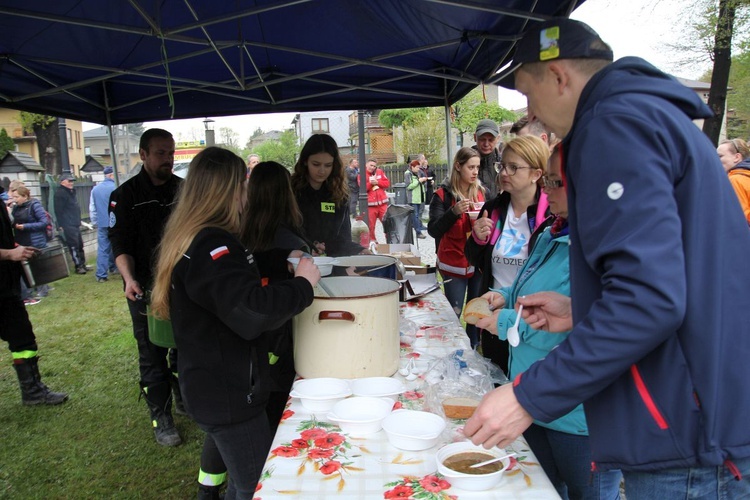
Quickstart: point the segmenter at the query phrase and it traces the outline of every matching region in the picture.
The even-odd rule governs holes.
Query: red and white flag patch
[[[216,260],[223,256],[230,253],[227,246],[220,246],[210,252],[211,258],[214,260]]]
[[[116,201],[110,201],[110,207],[114,208],[115,206],[116,208],[117,203]]]

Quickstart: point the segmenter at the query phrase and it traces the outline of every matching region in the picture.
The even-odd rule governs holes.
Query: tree
[[[425,118],[427,114],[427,108],[404,108],[400,109],[389,109],[380,111],[378,118],[379,121],[382,126],[388,128],[394,128],[404,126],[405,123],[410,123],[416,120],[420,120]]]
[[[238,154],[241,152],[241,148],[239,146],[239,136],[232,128],[228,127],[221,127],[219,130],[219,142],[226,148]]]
[[[2,159],[8,151],[15,151],[15,145],[12,139],[9,137],[5,128],[0,128],[0,159]]]
[[[479,121],[483,119],[491,119],[499,124],[505,121],[515,121],[518,117],[515,113],[500,106],[496,103],[488,103],[484,97],[481,88],[476,88],[455,104],[452,109],[454,117],[452,127],[457,129],[460,133],[459,137],[462,145],[463,145],[462,139],[464,134],[473,134]]]
[[[291,169],[296,162],[299,155],[300,147],[297,143],[297,137],[294,130],[290,129],[283,132],[278,140],[270,140],[265,142],[254,148],[252,152],[260,156],[261,161],[275,161]]]
[[[139,122],[141,123],[132,123],[127,125],[127,132],[132,135],[139,137],[145,132],[145,128],[143,122]]]
[[[422,108],[420,112],[411,114],[402,121],[403,130],[401,134],[394,134],[394,148],[397,153],[406,158],[414,154],[423,153],[429,158],[435,159],[440,157],[445,143],[445,123],[443,111],[439,108]]]
[[[56,117],[25,112],[19,112],[19,121],[26,132],[33,132],[36,136],[40,162],[47,173],[54,175],[62,175],[62,169],[58,120]]]

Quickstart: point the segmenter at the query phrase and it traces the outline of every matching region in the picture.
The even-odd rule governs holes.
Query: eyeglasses
[[[564,184],[562,180],[548,178],[545,174],[541,177],[542,183],[544,188],[549,189],[555,189],[560,188],[564,186]]]
[[[521,166],[511,163],[496,162],[494,165],[495,171],[500,174],[504,169],[510,177],[516,174],[517,170],[522,169],[531,169],[532,167]]]

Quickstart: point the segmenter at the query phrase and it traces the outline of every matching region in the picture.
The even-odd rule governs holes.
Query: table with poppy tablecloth
[[[463,440],[461,431],[465,421],[449,419],[446,439],[433,448],[422,451],[404,451],[391,446],[383,430],[363,438],[348,436],[322,415],[310,414],[297,399],[290,399],[275,437],[255,494],[256,500],[276,498],[368,500],[372,499],[409,498],[427,500],[468,499],[554,499],[559,497],[522,436],[506,449],[515,453],[499,485],[490,491],[472,492],[452,487],[449,482],[438,474],[435,458],[436,450],[449,440]],[[401,344],[402,367],[411,358],[438,358],[459,349],[470,349],[468,339],[443,293],[437,290],[417,300],[400,304],[401,323],[412,325],[416,338]],[[423,409],[425,381],[420,377],[415,380],[407,380],[397,373],[395,377],[405,382],[407,389],[399,398],[393,408]]]

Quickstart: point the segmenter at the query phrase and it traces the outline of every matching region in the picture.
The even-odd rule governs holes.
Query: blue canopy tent
[[[566,16],[584,0],[111,0],[36,0],[32,2],[0,0],[0,106],[109,125],[177,118],[317,110],[444,106],[454,103],[479,84],[500,78],[497,72],[511,58],[515,43],[528,24],[553,16]]]
[[[0,107],[111,125],[168,119],[262,113],[439,106],[447,108],[478,85],[500,80],[519,37],[530,24],[555,16],[568,16],[583,0],[73,0],[0,0]]]

